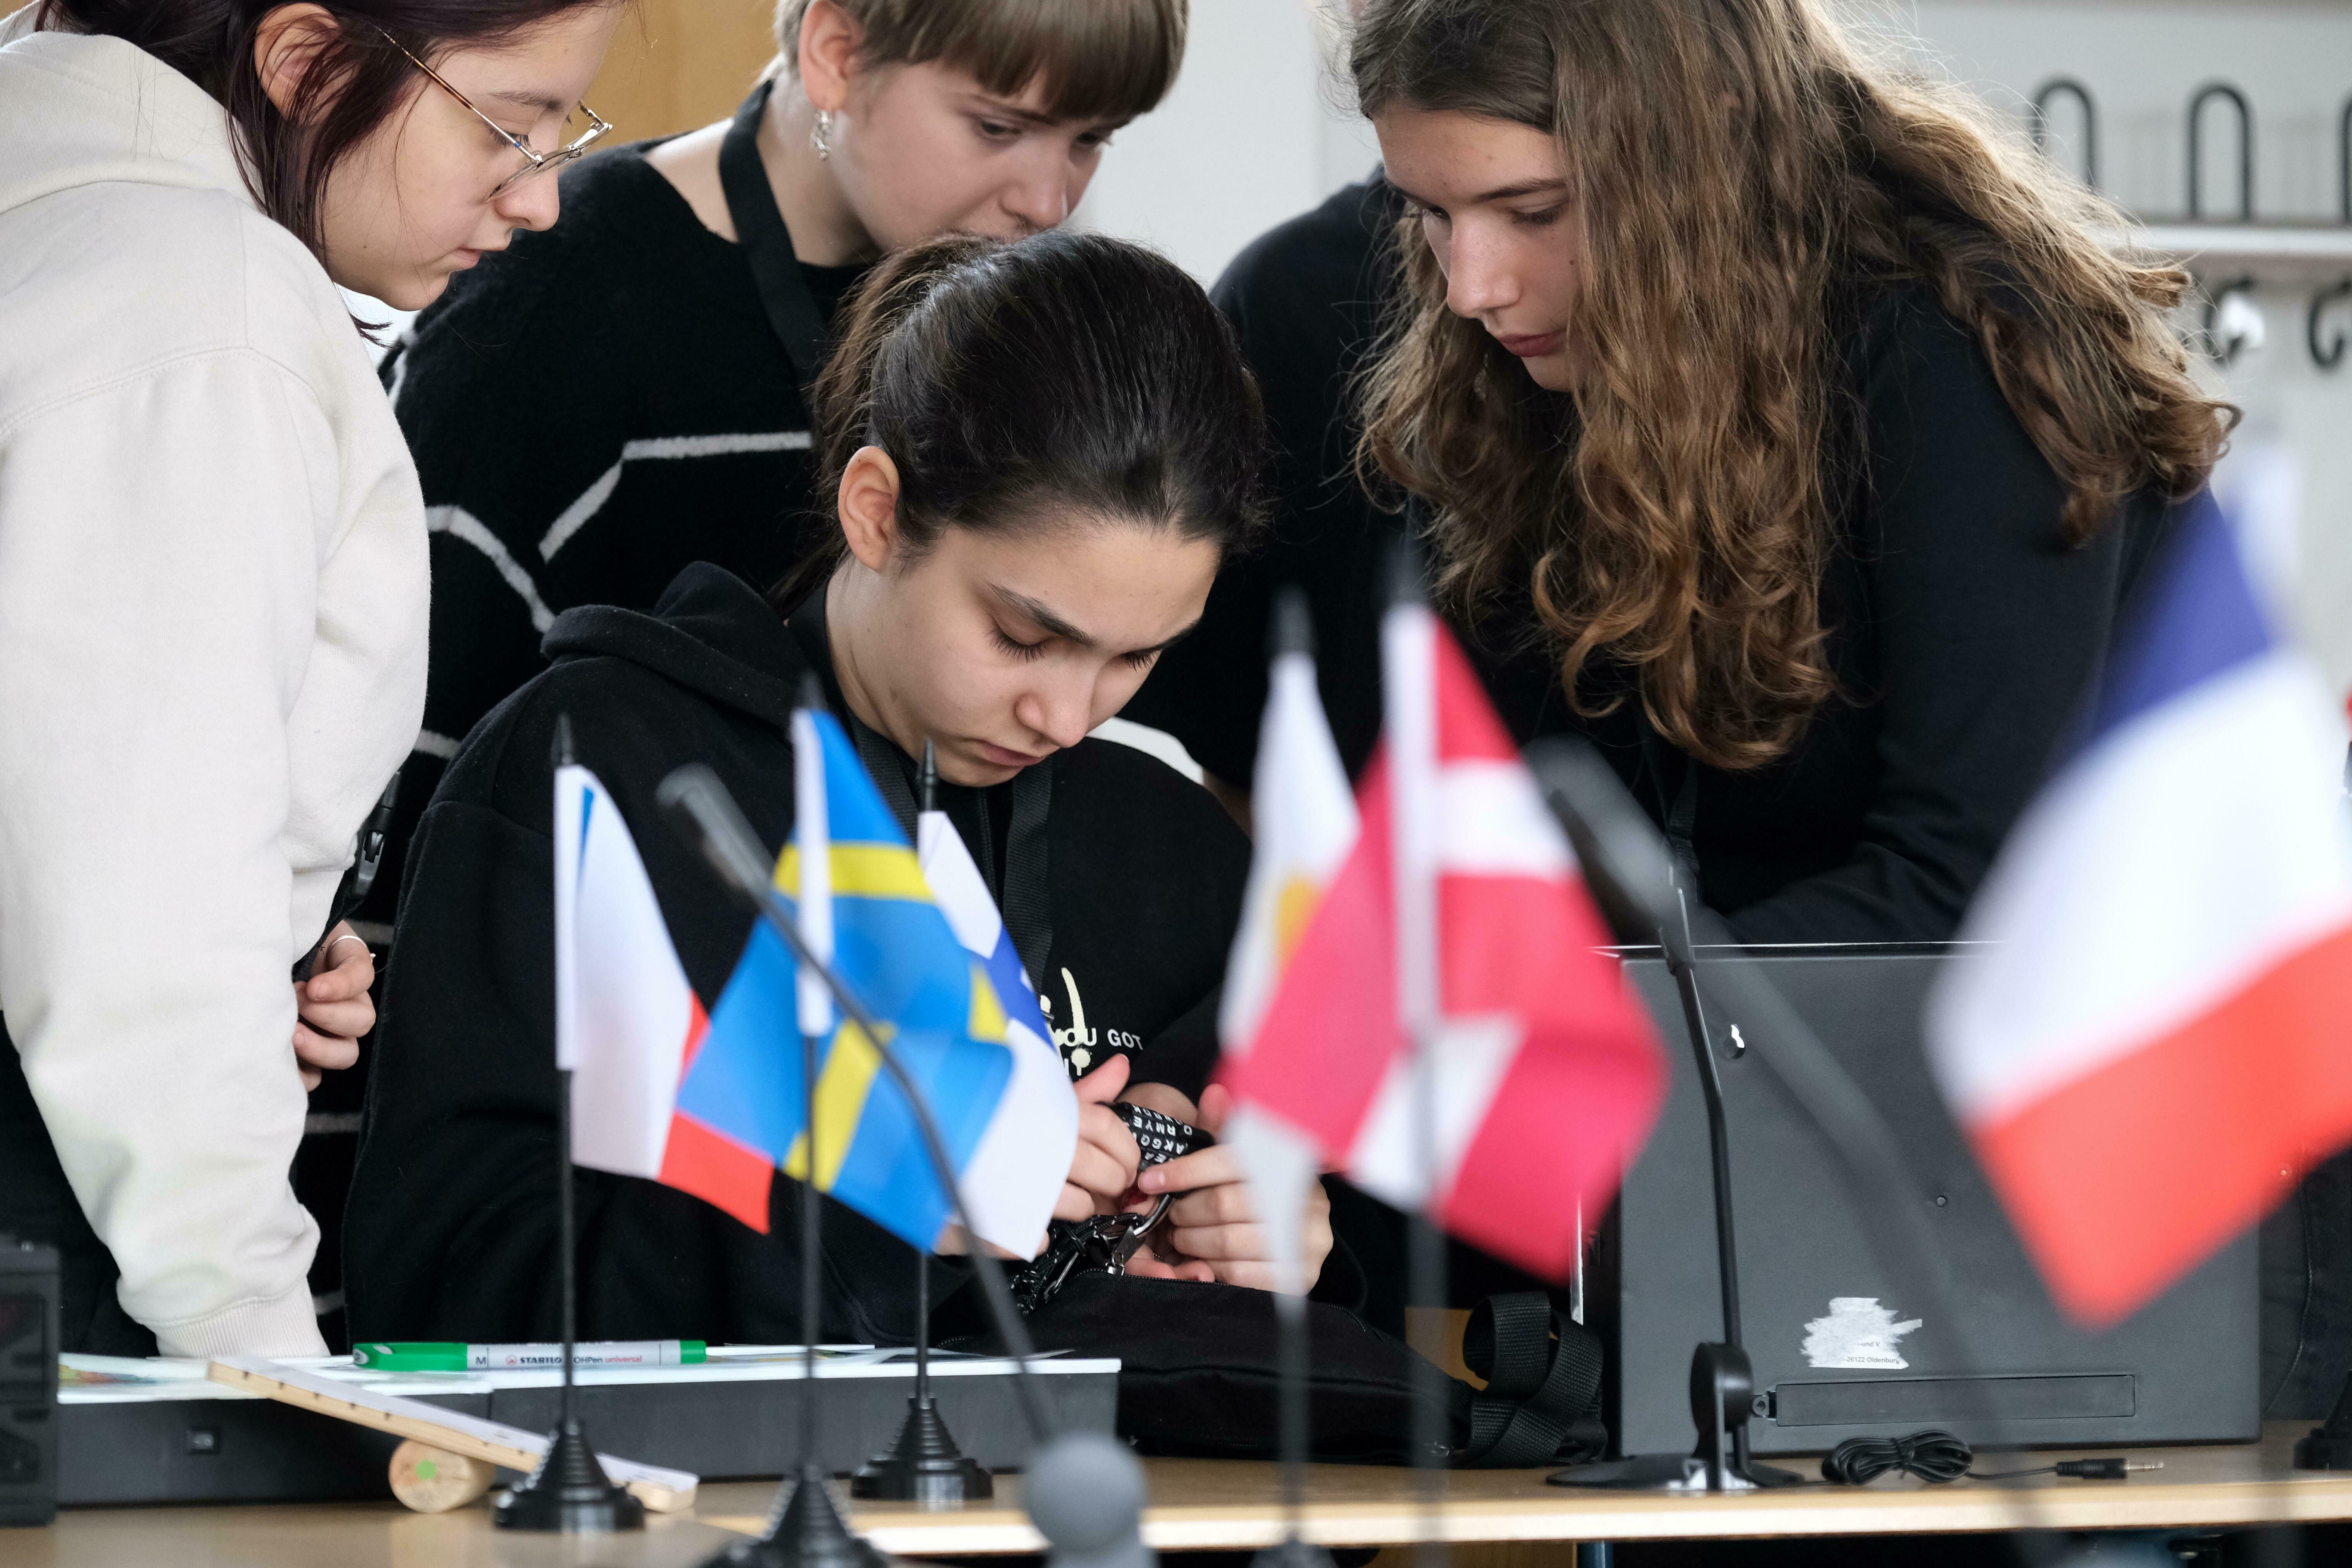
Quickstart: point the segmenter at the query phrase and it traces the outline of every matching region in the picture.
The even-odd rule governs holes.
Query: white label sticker
[[[1923,1326],[1919,1318],[1896,1322],[1893,1312],[1874,1298],[1832,1298],[1827,1316],[1809,1321],[1801,1352],[1811,1368],[1891,1370],[1906,1369],[1908,1363],[1899,1351],[1900,1339]]]

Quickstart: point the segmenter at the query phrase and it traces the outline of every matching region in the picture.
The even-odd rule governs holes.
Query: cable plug
[[[2131,1472],[2153,1471],[2163,1468],[2160,1461],[2131,1460],[2116,1456],[2057,1462],[2052,1468],[2060,1477],[2096,1480],[2122,1480]]]

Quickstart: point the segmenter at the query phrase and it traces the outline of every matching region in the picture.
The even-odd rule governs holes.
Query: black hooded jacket
[[[545,639],[553,666],[499,707],[471,734],[432,799],[412,853],[345,1233],[345,1279],[353,1337],[521,1342],[556,1335],[552,910],[551,752],[559,716],[568,718],[575,759],[598,775],[629,823],[687,975],[707,1008],[715,1004],[747,939],[751,918],[667,823],[654,792],[671,769],[696,760],[713,768],[772,848],[788,838],[793,816],[789,716],[803,673],[814,668],[845,720],[827,651],[820,594],[786,623],[738,577],[701,563],[682,572],[650,614],[596,605],[564,613]],[[1092,1066],[1115,1048],[1137,1058],[1135,1081],[1165,1081],[1197,1098],[1214,1058],[1214,1005],[1246,875],[1247,842],[1209,795],[1140,751],[1090,739],[1037,766],[1054,770],[1042,867],[1014,866],[1042,882],[1050,947],[1038,981],[1066,1059]],[[578,1172],[580,1331],[590,1339],[688,1338],[752,1342],[798,1340],[797,1184],[776,1178],[765,1237],[688,1194],[638,1178]],[[911,1250],[864,1217],[824,1199],[823,1335],[831,1340],[901,1342],[914,1332]],[[1012,790],[942,788],[940,801],[1003,904]],[[931,1273],[940,1297],[958,1288],[962,1271],[945,1267]]]

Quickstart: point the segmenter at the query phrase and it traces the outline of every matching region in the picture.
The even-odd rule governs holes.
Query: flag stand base
[[[1308,1542],[1294,1534],[1276,1544],[1261,1550],[1252,1560],[1251,1568],[1334,1568],[1334,1560],[1328,1550],[1320,1545]]]
[[[2346,1384],[2331,1415],[2323,1425],[2312,1428],[2307,1435],[2296,1441],[2293,1452],[2294,1468],[2305,1470],[2352,1470],[2352,1376],[2347,1376]]]
[[[1734,1493],[1799,1484],[1801,1479],[1797,1474],[1748,1460],[1742,1439],[1754,1396],[1752,1368],[1745,1352],[1736,1345],[1703,1342],[1694,1352],[1690,1386],[1692,1411],[1700,1436],[1693,1455],[1648,1455],[1568,1468],[1546,1478],[1550,1486],[1612,1489]]]
[[[987,1469],[961,1452],[939,1413],[934,1400],[927,1396],[909,1396],[908,1415],[890,1449],[876,1457],[854,1474],[849,1485],[853,1498],[911,1501],[930,1505],[992,1498],[992,1479]]]
[[[550,1447],[528,1481],[501,1497],[494,1510],[494,1526],[502,1529],[576,1534],[606,1533],[644,1529],[644,1508],[635,1497],[611,1483],[576,1421],[567,1421],[551,1436]]]
[[[798,1476],[784,1481],[789,1491],[781,1498],[766,1535],[759,1540],[739,1542],[705,1562],[701,1568],[888,1568],[896,1561],[848,1529],[832,1498],[826,1476],[813,1466],[803,1466]]]

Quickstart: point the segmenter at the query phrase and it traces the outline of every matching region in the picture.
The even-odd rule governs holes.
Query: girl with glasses
[[[288,1184],[320,1072],[350,1065],[373,1018],[371,952],[340,920],[356,838],[415,734],[423,699],[427,589],[425,521],[414,468],[337,284],[413,310],[516,231],[554,223],[558,193],[528,164],[559,140],[603,58],[619,6],[551,0],[352,0],[330,6],[245,0],[45,0],[0,21],[0,1230],[62,1252],[65,1350],[188,1356],[322,1352],[310,1276],[320,1229]]]
[[[1187,0],[781,0],[775,15],[778,57],[734,115],[700,131],[597,156],[562,177],[571,220],[464,278],[394,350],[384,369],[434,518],[432,647],[425,715],[371,914],[391,921],[407,839],[446,762],[476,722],[544,665],[540,645],[554,615],[582,604],[646,607],[682,566],[703,559],[764,584],[805,555],[811,432],[805,403],[839,301],[877,257],[943,232],[1013,239],[1058,226],[1082,198],[1116,130],[1157,104],[1175,78],[1186,35]]]
[[[1260,526],[1261,409],[1232,334],[1196,282],[1140,247],[1065,231],[1003,247],[968,237],[938,240],[887,258],[845,309],[841,345],[813,392],[824,542],[770,594],[708,562],[686,567],[650,611],[585,605],[557,617],[546,642],[554,661],[468,737],[423,818],[404,899],[384,1031],[347,1220],[352,1330],[362,1337],[538,1338],[551,1330],[555,1179],[545,1155],[554,1120],[551,742],[565,720],[575,756],[604,783],[632,832],[685,972],[707,1007],[717,1004],[752,925],[662,816],[656,789],[682,763],[711,766],[772,848],[790,834],[794,803],[790,712],[812,673],[905,827],[911,828],[924,745],[936,748],[943,810],[989,886],[1078,1089],[1081,1136],[1056,1215],[1068,1220],[1137,1204],[1138,1144],[1107,1103],[1122,1097],[1215,1129],[1226,1107],[1205,1080],[1215,1058],[1214,1008],[1247,867],[1246,841],[1209,795],[1139,750],[1088,737],[1198,618],[1220,562],[1248,546]],[[800,1184],[774,1176],[766,1236],[686,1193],[646,1180],[578,1171],[581,1329],[587,1336],[772,1341],[796,1333]],[[1190,1154],[1166,1236],[1133,1272],[1267,1288],[1265,1233],[1223,1147]],[[906,1247],[856,1214],[825,1203],[824,1334],[903,1343],[915,1329]],[[1306,1234],[1312,1279],[1330,1240],[1319,1194]],[[961,1271],[935,1269],[941,1295],[961,1287]]]

